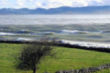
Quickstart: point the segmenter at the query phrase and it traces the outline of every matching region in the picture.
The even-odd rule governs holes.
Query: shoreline
[[[63,47],[74,48],[86,50],[90,50],[94,51],[103,52],[110,53],[110,44],[99,43],[85,42],[76,41],[64,40],[54,40],[56,41],[53,40],[49,40],[49,43],[53,43],[51,42],[54,41],[53,44],[55,46],[59,46]],[[0,43],[4,43],[13,44],[30,44],[34,43],[38,44],[43,43],[41,41],[37,41],[23,40],[18,41],[14,40],[0,40]]]
[[[54,43],[58,44],[62,44],[75,45],[89,48],[91,47],[98,48],[110,48],[110,43],[96,42],[80,41],[74,41],[61,39],[60,41],[60,39],[56,40],[52,39],[48,39],[46,40],[50,42],[54,41]],[[28,43],[26,44],[31,43],[38,43],[41,41],[39,40],[40,41],[36,40],[28,39],[14,40],[6,40],[2,39],[4,40],[0,39],[0,43],[22,43],[20,44],[25,43],[25,44]]]

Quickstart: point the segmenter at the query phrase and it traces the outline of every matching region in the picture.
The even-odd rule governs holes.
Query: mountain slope
[[[75,7],[77,8],[73,7],[61,7],[57,8],[45,9],[41,8],[35,9],[29,9],[25,8],[19,9],[11,9],[9,8],[7,9],[3,8],[5,9],[0,9],[0,14],[92,14],[96,13],[94,14],[101,13],[110,13],[110,6],[92,6],[90,7]]]

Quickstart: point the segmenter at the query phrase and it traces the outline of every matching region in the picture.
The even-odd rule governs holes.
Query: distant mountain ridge
[[[65,7],[67,6],[63,7],[54,8],[46,9],[41,8],[33,9],[24,8],[20,9],[10,9],[12,8],[5,9],[7,8],[0,9],[0,14],[94,14],[105,13],[106,15],[106,13],[110,14],[110,6],[96,6],[82,7]]]

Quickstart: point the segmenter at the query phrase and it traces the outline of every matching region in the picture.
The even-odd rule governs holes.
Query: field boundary
[[[105,48],[107,47],[103,48],[105,47],[91,47],[81,46],[76,44],[72,44],[74,45],[68,43],[64,43],[57,41],[56,43],[55,41],[53,45],[56,46],[66,47],[70,48],[74,48],[86,50],[89,50],[103,52],[110,53],[110,48]],[[34,43],[39,44],[42,42],[38,41],[19,41],[5,40],[0,40],[0,43],[4,43],[13,44],[11,43],[16,44],[30,44]],[[50,43],[52,43],[51,41]]]
[[[73,70],[75,69],[67,71],[65,70],[58,71],[55,73],[92,73],[105,69],[109,69],[110,68],[110,64],[104,64],[106,65],[102,65],[98,67],[92,67],[80,69]]]

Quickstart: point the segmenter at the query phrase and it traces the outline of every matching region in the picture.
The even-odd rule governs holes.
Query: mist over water
[[[72,24],[84,24],[82,25],[86,24],[84,25],[91,24],[109,24],[110,22],[110,15],[0,15],[0,24],[6,25],[10,24],[10,25],[14,24],[12,25],[27,25],[38,24],[36,25],[41,24],[39,25],[43,24],[41,25],[52,24],[62,25],[65,24],[67,25]]]
[[[0,15],[0,39],[9,39],[20,40],[25,38],[27,41],[26,37],[27,38],[30,40],[30,38],[34,39],[34,40],[39,38],[40,37],[44,37],[46,36],[51,38],[68,39],[66,40],[81,41],[98,42],[110,43],[110,15]]]

